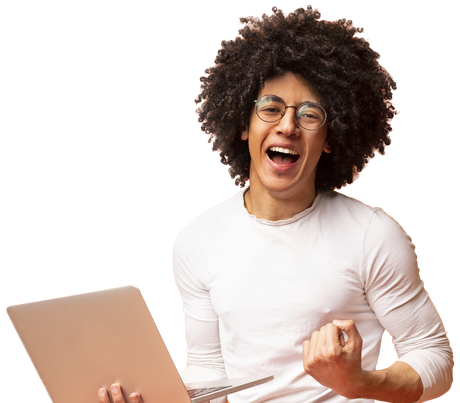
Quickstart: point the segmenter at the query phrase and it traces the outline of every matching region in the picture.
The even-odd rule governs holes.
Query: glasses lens
[[[275,96],[268,95],[260,98],[259,99],[256,104],[256,112],[260,119],[266,122],[274,122],[280,119],[283,114],[285,109],[285,105],[282,99]]]
[[[297,111],[297,118],[300,125],[306,129],[310,130],[314,130],[320,128],[323,124],[325,122],[326,114],[324,110],[320,105],[313,103],[305,103],[300,105]]]

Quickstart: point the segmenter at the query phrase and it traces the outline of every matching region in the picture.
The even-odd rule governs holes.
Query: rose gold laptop
[[[137,392],[141,394],[143,403],[200,403],[269,381],[273,376],[257,378],[225,380],[184,385],[145,303],[139,290],[131,286],[13,306],[6,309],[29,355],[51,398],[54,403],[76,403],[97,401],[97,392],[100,387],[109,388],[112,383],[117,382],[121,384],[128,403],[128,393]],[[192,386],[211,390],[195,397],[189,390]]]

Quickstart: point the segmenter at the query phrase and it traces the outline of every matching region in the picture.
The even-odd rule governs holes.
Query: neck
[[[316,196],[316,191],[314,188],[305,192],[299,197],[274,194],[269,192],[259,192],[251,186],[245,193],[244,198],[245,206],[248,212],[258,218],[272,221],[285,220],[291,218],[297,214],[311,206]]]

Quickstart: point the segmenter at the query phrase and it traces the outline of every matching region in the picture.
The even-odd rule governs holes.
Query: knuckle
[[[322,357],[323,356],[322,351],[318,350],[316,350],[313,355],[313,360],[316,362],[321,361]]]
[[[319,351],[315,351],[314,354],[311,355],[310,361],[309,363],[310,367],[315,368],[321,365],[322,362],[324,362],[324,358],[323,353]]]
[[[314,361],[310,359],[308,359],[303,362],[304,371],[309,374],[313,372],[314,368]]]
[[[328,361],[332,363],[338,363],[341,359],[341,355],[334,351],[331,351],[328,357]]]
[[[347,326],[348,328],[356,326],[355,325],[355,324],[353,320],[350,319],[345,321],[347,324]]]

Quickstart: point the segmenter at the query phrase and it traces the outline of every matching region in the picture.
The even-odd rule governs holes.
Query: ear
[[[248,127],[244,127],[246,128],[242,131],[241,135],[241,139],[244,141],[248,140],[249,138],[249,131]]]
[[[326,153],[331,153],[332,151],[331,147],[329,145],[327,141],[324,146],[323,151]]]

